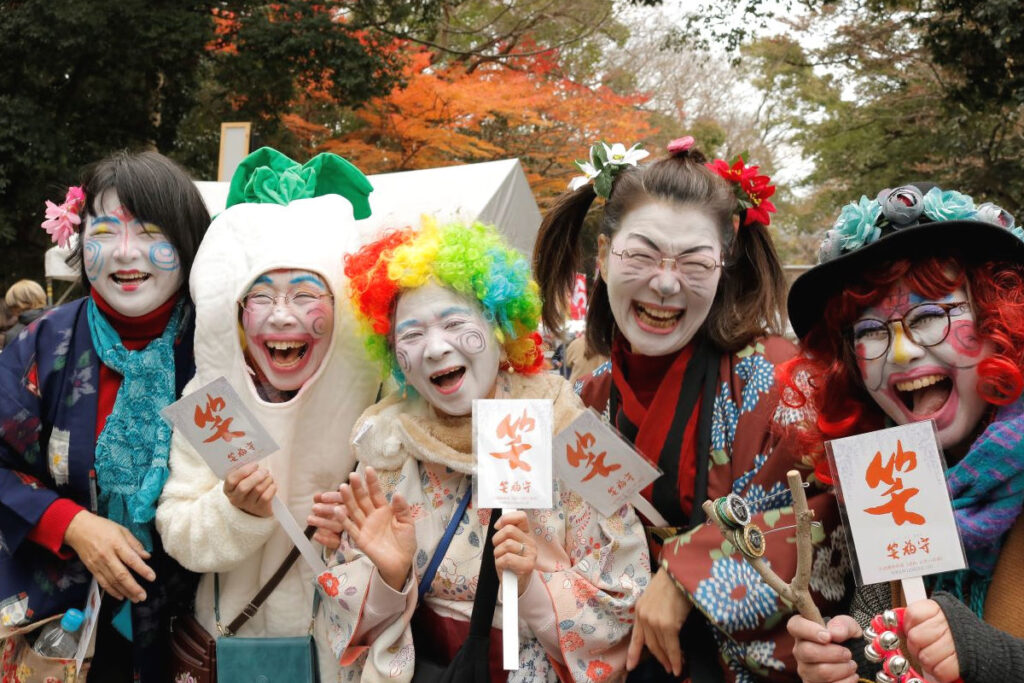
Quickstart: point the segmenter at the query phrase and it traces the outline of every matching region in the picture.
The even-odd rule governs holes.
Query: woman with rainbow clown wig
[[[817,266],[797,279],[789,295],[789,314],[807,357],[784,368],[784,374],[795,379],[793,401],[807,400],[819,416],[806,435],[808,451],[821,456],[823,440],[924,420],[933,420],[949,467],[946,476],[969,568],[925,578],[933,597],[909,605],[900,621],[915,672],[894,677],[902,683],[922,673],[941,683],[1019,680],[1024,663],[1024,624],[1021,618],[1024,558],[1024,398],[1024,243],[1011,215],[990,203],[977,206],[970,196],[917,182],[845,206],[822,245]],[[859,587],[847,614],[834,617],[825,629],[798,616],[789,620],[801,676],[808,682],[873,680],[884,664],[865,662],[863,628],[882,611],[905,603],[898,586],[884,583]]]
[[[481,567],[481,546],[494,511],[467,507],[422,602],[415,588],[459,503],[469,494],[473,464],[471,401],[485,397],[552,399],[556,433],[580,413],[580,403],[562,377],[540,372],[543,359],[537,325],[541,306],[526,261],[489,226],[427,223],[419,230],[407,229],[387,234],[346,259],[352,301],[363,323],[367,346],[402,389],[366,411],[354,427],[359,469],[339,491],[322,495],[320,534],[345,534],[340,563],[322,583],[328,595],[337,595],[333,648],[348,666],[348,680],[410,680],[419,657],[448,662],[465,639]],[[634,602],[646,580],[649,562],[641,526],[628,505],[607,518],[555,480],[553,509],[510,512],[497,521],[493,542],[496,570],[511,570],[518,577],[521,669],[507,674],[511,681],[606,681],[622,677]],[[493,680],[503,680],[500,634],[492,635],[490,663]],[[492,623],[500,624],[500,605]]]
[[[764,530],[793,524],[785,472],[795,466],[807,471],[784,432],[797,411],[779,411],[775,366],[795,355],[795,347],[781,336],[784,277],[767,228],[774,188],[757,167],[706,161],[689,136],[670,142],[669,156],[638,166],[646,151],[601,144],[592,148],[591,162],[579,164],[593,182],[579,178],[544,218],[535,249],[535,271],[545,296],[544,321],[551,329],[560,323],[574,273],[581,270],[583,219],[597,196],[604,197],[598,240],[598,277],[589,303],[586,334],[589,347],[612,358],[576,384],[577,392],[665,473],[643,493],[671,526],[649,528],[657,570],[640,600],[629,655],[630,681],[709,681],[796,680],[790,640],[780,618],[791,611],[736,551],[725,552],[719,529],[705,522],[701,503],[730,494],[744,495],[753,510],[752,521]],[[796,558],[782,532],[767,544],[766,558],[779,576],[792,577]],[[818,487],[809,491],[809,503],[828,538],[835,513],[828,495]],[[821,601],[841,598],[846,586],[814,573],[810,585]],[[831,546],[821,543],[816,551],[827,560]]]
[[[196,257],[190,286],[196,305],[196,376],[186,389],[192,392],[223,375],[280,448],[265,459],[231,471],[222,482],[190,444],[176,431],[171,445],[170,474],[157,510],[156,523],[168,552],[189,569],[203,574],[195,596],[195,618],[212,634],[217,634],[216,602],[225,625],[232,622],[277,569],[293,545],[270,509],[276,495],[298,521],[310,515],[314,494],[340,484],[355,465],[353,454],[342,445],[356,417],[373,401],[379,382],[354,332],[355,320],[344,297],[343,256],[359,247],[359,219],[368,216],[370,184],[360,171],[339,156],[322,153],[302,166],[269,147],[246,156],[232,178],[226,209],[215,218]],[[303,561],[294,563],[257,612],[237,630],[240,637],[280,637],[305,635],[309,628],[315,586],[311,569]],[[326,647],[326,620],[320,612],[314,633],[320,650],[318,660],[323,681],[336,680],[337,661]]]
[[[71,609],[84,609],[92,577],[105,592],[96,628],[95,651],[88,677],[95,681],[164,683],[168,653],[165,634],[174,609],[192,593],[195,578],[167,555],[152,521],[167,471],[171,432],[158,411],[175,401],[194,371],[192,338],[194,314],[187,287],[190,268],[210,218],[195,184],[178,165],[156,152],[119,152],[88,167],[81,185],[69,188],[63,205],[47,202],[45,228],[61,247],[77,234],[71,262],[79,266],[86,297],[52,309],[25,327],[0,353],[0,633]],[[43,680],[35,662],[13,652],[14,638],[4,640],[0,671],[22,679]]]

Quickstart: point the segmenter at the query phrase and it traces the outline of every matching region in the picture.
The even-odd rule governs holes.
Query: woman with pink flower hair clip
[[[555,330],[560,326],[575,272],[580,270],[583,221],[597,196],[604,198],[598,238],[598,276],[588,305],[586,337],[591,348],[612,358],[576,384],[576,391],[664,474],[643,493],[664,520],[647,520],[656,573],[638,603],[628,662],[634,681],[686,680],[702,681],[796,680],[790,640],[781,624],[790,610],[704,519],[702,501],[732,494],[744,495],[753,507],[753,522],[766,530],[792,522],[786,470],[802,466],[785,429],[793,415],[777,410],[780,389],[774,378],[775,366],[795,355],[795,347],[782,337],[785,282],[767,227],[775,208],[770,200],[775,188],[757,166],[706,160],[688,135],[669,144],[669,156],[641,165],[638,147],[595,145],[583,172],[545,217],[535,246],[534,269],[544,295],[544,323]],[[775,572],[789,579],[797,567],[789,543],[769,544],[767,555]],[[809,499],[828,534],[835,513],[822,491]],[[845,586],[811,584],[830,598],[842,597]]]
[[[156,152],[120,152],[87,167],[81,186],[69,188],[62,205],[47,202],[44,229],[63,247],[77,235],[71,259],[79,267],[88,296],[52,309],[30,324],[0,353],[0,638],[70,608],[83,608],[93,577],[105,593],[98,620],[90,677],[100,681],[163,681],[167,653],[165,637],[172,608],[191,599],[195,578],[165,553],[153,523],[157,501],[166,478],[171,431],[158,412],[177,398],[194,371],[191,303],[187,291],[188,271],[210,217],[193,182],[178,165]],[[19,669],[20,650],[5,646],[0,663],[3,671]]]

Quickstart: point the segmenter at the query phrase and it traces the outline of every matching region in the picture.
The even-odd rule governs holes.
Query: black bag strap
[[[233,636],[251,618],[256,614],[258,610],[281,581],[301,554],[298,548],[293,546],[289,553],[278,568],[259,591],[242,610],[240,614],[226,627],[221,626],[219,603],[219,573],[214,573],[215,615],[218,631],[225,636]],[[310,524],[304,531],[305,538],[311,538],[317,528]],[[319,599],[314,599],[314,615],[319,604]]]
[[[479,578],[470,621],[470,635],[489,637],[498,595],[498,578],[495,565],[493,539],[496,530],[495,526],[500,514],[499,510],[493,508],[484,546]]]

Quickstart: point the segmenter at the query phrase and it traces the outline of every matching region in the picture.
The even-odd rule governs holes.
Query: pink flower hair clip
[[[80,213],[85,201],[85,194],[80,186],[70,186],[68,190],[64,201],[60,206],[46,199],[46,220],[41,223],[41,227],[51,236],[52,241],[63,248],[67,247],[71,237],[76,231],[77,227],[81,222]]]
[[[684,137],[677,138],[668,143],[667,150],[672,155],[678,154],[686,151],[693,147],[695,141],[692,136],[682,136]]]

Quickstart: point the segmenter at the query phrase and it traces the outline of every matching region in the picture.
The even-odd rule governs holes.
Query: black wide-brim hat
[[[797,336],[801,338],[821,319],[830,300],[850,284],[861,280],[861,274],[880,269],[889,263],[903,259],[922,260],[932,257],[952,257],[965,263],[996,261],[1024,263],[1024,242],[1005,227],[980,220],[926,221],[915,226],[896,229],[886,226],[877,240],[814,267],[797,278],[790,288],[787,305],[790,322]],[[914,183],[924,193],[934,185],[923,183]]]

